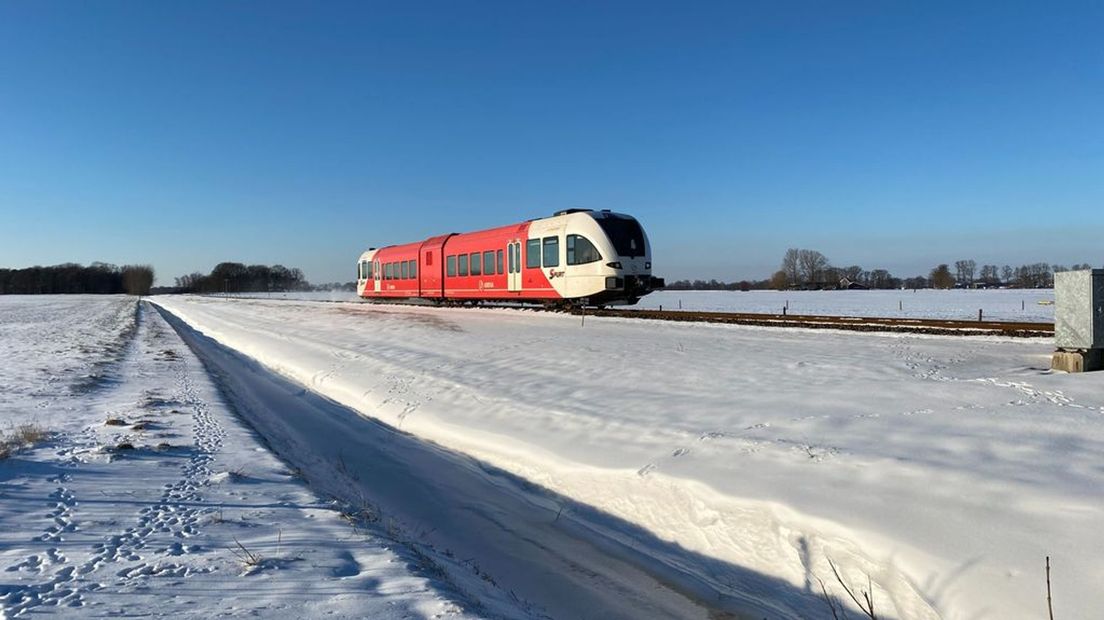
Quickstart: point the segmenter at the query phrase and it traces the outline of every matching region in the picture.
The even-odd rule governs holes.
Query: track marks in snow
[[[73,511],[77,503],[74,494],[65,487],[58,487],[56,491],[50,495],[50,499],[56,502],[53,509],[47,514],[47,518],[53,522],[38,539],[44,542],[62,542],[66,534],[74,531],[78,528],[73,521]]]
[[[917,351],[918,338],[900,337],[891,346],[891,350],[917,378],[943,382],[974,382],[1012,390],[1020,397],[1007,404],[1015,406],[1023,405],[1029,402],[1039,402],[1061,406],[1083,408],[1059,390],[1051,391],[1038,389],[1026,381],[1018,381],[988,377],[966,377],[954,376],[949,371],[971,358],[986,345],[982,341],[970,349],[956,348],[953,354],[943,359]]]
[[[109,403],[108,416],[121,415],[142,424],[128,428],[121,435],[96,423],[69,437],[70,443],[54,453],[61,466],[72,468],[103,454],[103,442],[140,442],[146,431],[175,427],[178,422],[159,419],[190,409],[190,423],[179,430],[194,436],[190,454],[174,481],[165,483],[158,499],[136,510],[132,525],[105,535],[85,549],[75,548],[70,553],[82,556],[82,561],[71,563],[57,545],[74,543],[69,539],[82,530],[79,498],[67,484],[75,474],[63,472],[49,479],[60,485],[49,495],[50,509],[45,514],[46,526],[33,542],[53,545],[5,568],[5,572],[36,577],[36,581],[0,587],[0,610],[14,618],[43,607],[82,607],[87,594],[107,587],[120,588],[133,581],[157,577],[184,577],[191,573],[211,570],[166,562],[167,558],[199,551],[201,547],[182,542],[199,534],[201,490],[212,474],[209,465],[220,448],[224,432],[190,382],[180,354],[164,344],[169,335],[159,323],[151,323],[142,310],[122,358],[112,370],[122,380],[146,373],[139,364],[142,357],[152,357],[173,376],[172,391],[167,395],[160,389],[147,389],[128,405],[112,394],[126,382],[97,384],[96,402]],[[147,457],[150,449],[137,448],[134,452],[108,451],[108,467]],[[152,459],[147,462],[124,463],[139,467],[158,467]],[[108,565],[122,565],[107,574]]]

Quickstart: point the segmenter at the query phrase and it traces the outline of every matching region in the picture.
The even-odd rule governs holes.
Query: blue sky
[[[325,2],[60,2],[0,2],[0,265],[14,267],[65,261],[152,262],[162,283],[225,260],[299,266],[314,281],[349,280],[361,249],[532,218],[566,207],[608,208],[637,215],[650,233],[657,272],[668,277],[766,278],[789,246],[819,249],[838,265],[858,264],[908,277],[963,257],[996,264],[1104,262],[1104,3],[945,2]]]

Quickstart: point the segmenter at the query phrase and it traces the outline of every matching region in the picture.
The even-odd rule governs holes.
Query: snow
[[[918,290],[770,291],[682,291],[664,290],[651,293],[629,308],[642,309],[687,310],[778,314],[786,306],[788,314],[917,318],[976,319],[979,308],[983,313],[983,317],[990,320],[1037,322],[1054,322],[1054,289],[970,289],[942,290],[924,289]],[[333,302],[359,300],[355,293],[340,291],[263,293],[232,294],[233,296],[263,299],[326,301]]]
[[[729,611],[788,618],[825,616],[818,579],[839,596],[828,562],[830,558],[853,585],[872,579],[878,609],[895,618],[1035,618],[1045,613],[1044,555],[1053,558],[1057,615],[1086,618],[1104,606],[1102,552],[1104,548],[1104,469],[1098,464],[1104,440],[1104,374],[1067,375],[1047,370],[1052,341],[853,333],[587,318],[514,310],[444,309],[252,299],[158,297],[154,301],[206,337],[258,362],[261,367],[349,409],[465,456],[487,480],[509,479],[507,496],[529,490],[531,503],[552,503],[556,523],[616,557],[633,561],[658,580]],[[324,452],[333,432],[315,437],[304,427],[281,432],[305,452]],[[514,582],[504,548],[482,569],[505,590]],[[880,295],[872,290],[821,296],[826,302],[790,312],[822,313],[845,295]],[[532,591],[534,572],[517,577],[519,590]],[[987,299],[999,292],[959,291],[941,300],[983,292]],[[350,466],[371,469],[371,459]],[[390,500],[403,503],[401,488]]]
[[[165,312],[122,296],[0,297],[0,434],[30,422],[50,432],[47,441],[0,460],[0,618],[34,614],[318,617],[686,617],[825,618],[819,583],[841,598],[829,558],[853,586],[871,580],[881,618],[1036,618],[1045,614],[1044,556],[1051,555],[1057,617],[1090,617],[1103,606],[1103,523],[1104,374],[1067,375],[1046,370],[1053,343],[1048,339],[955,338],[585,318],[518,310],[461,309],[184,296],[152,298]],[[998,299],[1013,319],[1024,291],[916,292],[916,307],[935,314]],[[891,302],[890,291],[788,293],[791,312],[856,314],[850,300]],[[666,293],[704,306],[737,309],[735,300],[773,299],[774,293]],[[1038,321],[1051,309],[1023,303]]]
[[[202,365],[157,313],[123,296],[0,297],[0,432],[31,423],[49,432],[48,440],[0,460],[0,618],[14,618],[46,611],[62,616],[115,615],[316,617],[474,617],[463,594],[435,573],[433,560],[416,554],[369,523],[349,525],[349,506],[322,497],[264,447],[258,436],[233,414]]]
[[[681,302],[682,310],[719,311],[778,314],[786,306],[788,314],[811,315],[962,319],[976,319],[979,309],[983,311],[983,317],[990,320],[1038,322],[1054,322],[1054,289],[982,289],[944,290],[924,289],[918,290],[771,291],[659,291],[643,297],[634,308],[677,310]]]

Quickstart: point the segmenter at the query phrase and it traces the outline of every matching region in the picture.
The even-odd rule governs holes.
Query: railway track
[[[599,316],[654,320],[715,323],[777,327],[847,330],[873,332],[895,332],[943,335],[993,335],[1017,337],[1052,337],[1054,333],[1054,323],[930,319],[774,314],[616,309],[576,309],[570,311],[577,315]]]

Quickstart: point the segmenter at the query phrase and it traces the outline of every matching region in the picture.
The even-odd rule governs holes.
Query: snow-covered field
[[[1068,375],[1047,371],[1051,341],[960,338],[645,322],[527,312],[181,296],[152,298],[166,313],[124,297],[0,297],[0,434],[31,422],[50,432],[46,441],[0,461],[0,618],[46,611],[76,615],[596,618],[744,617],[817,618],[830,616],[820,588],[844,597],[827,561],[832,560],[852,586],[873,585],[880,618],[1039,618],[1045,615],[1044,555],[1052,558],[1056,618],[1089,618],[1104,607],[1104,466],[1104,374]],[[815,312],[845,307],[843,293],[828,294]],[[724,300],[763,293],[698,293]]]
[[[651,309],[762,313],[780,313],[785,306],[789,314],[918,318],[976,319],[980,309],[986,319],[1011,321],[1050,322],[1054,320],[1054,289],[1014,289],[926,290],[813,291],[657,291],[646,296],[632,308]],[[323,301],[358,301],[355,293],[339,291],[241,294],[235,296],[263,299],[289,299]]]
[[[1050,322],[1054,321],[1054,291],[1049,289],[924,290],[766,291],[658,291],[642,298],[635,308],[677,310],[680,304],[684,310],[766,313],[780,313],[785,306],[789,314],[923,318],[976,319],[980,308],[985,319],[1015,321]]]
[[[1052,556],[1056,617],[1089,618],[1104,608],[1104,466],[1104,374],[1067,375],[1048,371],[1051,341],[850,333],[587,318],[509,310],[447,309],[194,297],[157,297],[154,301],[201,333],[334,403],[475,459],[466,467],[547,513],[544,530],[529,522],[521,539],[539,541],[563,529],[716,608],[775,618],[826,617],[819,581],[839,595],[829,558],[852,585],[873,583],[880,618],[1038,618],[1046,614],[1043,556]],[[539,592],[539,579],[510,564],[509,548],[482,552],[470,547],[482,572],[508,592]],[[448,520],[420,511],[415,503],[399,510],[408,528],[424,522],[441,529],[424,534],[438,549],[456,542]],[[287,449],[334,455],[334,428],[312,440],[306,419],[277,434],[302,442]],[[501,502],[468,497],[475,506],[455,514],[497,515]],[[556,616],[554,596],[521,608]],[[502,513],[501,529],[513,536],[520,529],[514,513]],[[404,504],[404,490],[391,488],[373,500]],[[369,476],[374,456],[347,466]],[[420,457],[414,470],[432,472]]]
[[[357,524],[354,508],[319,496],[262,445],[258,437],[230,412],[201,364],[156,312],[125,296],[0,297],[0,434],[9,435],[20,425],[35,425],[48,433],[45,441],[0,460],[0,619],[49,613],[74,616],[281,617],[471,617],[461,596],[436,574],[432,561],[372,531],[372,524]]]

